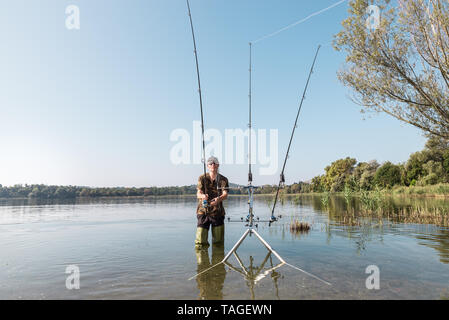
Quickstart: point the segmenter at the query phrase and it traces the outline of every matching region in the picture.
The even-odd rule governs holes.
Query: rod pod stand
[[[236,254],[238,248],[248,235],[254,234],[267,249],[270,252],[278,258],[281,262],[276,268],[281,266],[285,264],[314,278],[330,286],[332,284],[308,272],[286,262],[267,242],[260,236],[258,232],[251,227],[249,227],[244,233],[241,237],[234,245],[230,251],[226,255],[222,261],[206,269],[192,277],[187,280],[191,280],[204,273],[210,270],[223,263],[227,264],[226,263],[229,258],[232,254]]]
[[[241,237],[234,245],[232,248],[226,255],[221,262],[218,263],[190,278],[187,280],[191,280],[195,278],[199,275],[206,272],[219,265],[226,262],[233,253],[235,253],[238,248],[248,235],[254,234],[261,242],[267,249],[269,251],[273,254],[280,260],[282,264],[286,264],[285,260],[259,235],[258,232],[251,227],[249,227],[244,233]]]

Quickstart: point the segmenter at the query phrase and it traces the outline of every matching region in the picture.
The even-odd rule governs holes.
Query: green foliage
[[[344,189],[344,197],[347,204],[349,205],[352,197],[353,191],[353,190],[349,183],[346,183]]]
[[[324,178],[324,182],[326,189],[332,192],[338,192],[343,190],[345,184],[351,176],[352,172],[357,161],[353,158],[348,157],[346,158],[337,160],[331,163],[331,165],[325,168],[326,173]]]
[[[381,208],[383,200],[383,199],[380,188],[376,187],[374,191],[361,190],[360,195],[360,199],[363,211],[375,211]]]
[[[443,157],[443,162],[442,164],[444,171],[447,176],[449,176],[449,150],[448,150],[444,152]]]
[[[395,185],[396,185],[400,184],[401,180],[401,170],[400,166],[392,164],[391,162],[386,162],[385,164],[378,168],[374,177],[374,183],[379,186],[383,188],[389,188]]]
[[[364,190],[372,190],[374,185],[374,177],[377,169],[380,166],[376,160],[371,161],[358,163],[353,172],[354,188],[353,190],[363,189]]]
[[[57,186],[35,185],[17,185],[10,187],[0,187],[0,198],[22,198],[45,199],[71,199],[79,197],[89,197],[93,198],[100,197],[116,197],[139,196],[164,195],[176,195],[189,194],[193,195],[197,193],[196,185],[177,187],[160,187],[138,188],[124,188],[120,187],[116,188],[94,188],[70,186]]]
[[[314,177],[311,182],[312,187],[311,185],[312,192],[324,192],[326,189],[324,179],[324,175],[322,175],[320,176]]]
[[[438,183],[444,183],[449,182],[449,140],[435,137],[430,137],[425,146],[424,150],[412,154],[407,162],[405,166],[406,174],[406,184],[408,185],[430,185]],[[413,180],[415,183],[411,184]]]
[[[291,193],[295,194],[296,193],[300,193],[301,189],[301,185],[299,183],[295,183],[291,185],[286,188],[286,193],[290,194]]]
[[[374,4],[381,8],[380,24],[372,31],[365,26],[370,13],[366,10],[371,3],[366,0],[351,0],[349,4],[349,15],[342,23],[343,29],[335,36],[334,47],[337,51],[344,50],[346,54],[346,67],[338,73],[339,80],[346,86],[352,88],[354,95],[354,101],[361,105],[363,112],[382,112],[433,135],[449,139],[449,80],[449,62],[447,49],[449,45],[449,2],[445,0],[434,0],[430,1],[416,0],[399,1],[377,0]]]
[[[324,207],[327,208],[329,204],[330,196],[329,192],[326,191],[322,194],[321,198],[321,202]]]
[[[425,160],[420,152],[416,152],[411,155],[405,166],[406,172],[406,180],[407,184],[411,184],[412,181],[417,181],[422,176],[424,171],[422,166],[425,161]]]
[[[326,174],[314,177],[308,189],[314,192],[343,192],[346,196],[351,192],[372,191],[378,186],[382,188],[390,188],[394,186],[422,186],[433,185],[441,183],[449,183],[449,140],[447,139],[430,136],[423,150],[415,153],[411,154],[408,160],[405,164],[395,164],[388,162],[380,166],[376,160],[365,162],[361,162],[356,164],[356,160],[351,158],[340,159],[325,168]]]
[[[440,195],[449,195],[449,184],[445,184],[439,183],[434,185],[420,186],[407,186],[409,187],[402,186],[398,186],[394,188],[393,187],[392,194],[397,195],[424,195],[422,194],[435,196]]]

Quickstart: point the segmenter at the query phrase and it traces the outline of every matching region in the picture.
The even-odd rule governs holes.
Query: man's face
[[[211,163],[208,163],[208,167],[209,171],[214,172],[216,172],[219,166],[220,165],[213,162],[209,162]]]

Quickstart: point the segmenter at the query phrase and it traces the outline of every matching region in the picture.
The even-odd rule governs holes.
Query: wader
[[[212,224],[212,243],[219,245],[224,243],[224,216],[216,216],[201,214],[197,214],[197,219],[198,219],[196,235],[195,244],[196,249],[209,248],[208,235],[209,228]]]

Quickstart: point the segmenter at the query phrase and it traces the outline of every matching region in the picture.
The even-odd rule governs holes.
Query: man
[[[208,239],[208,231],[211,224],[212,226],[212,240],[213,244],[223,244],[224,240],[224,220],[225,212],[222,201],[227,198],[229,185],[228,183],[228,179],[218,172],[219,162],[217,158],[212,156],[207,161],[208,173],[202,175],[198,178],[197,193],[198,203],[197,212],[197,229],[195,242],[195,246],[197,249],[206,248],[209,246]],[[207,206],[203,205],[204,200],[207,200]]]

